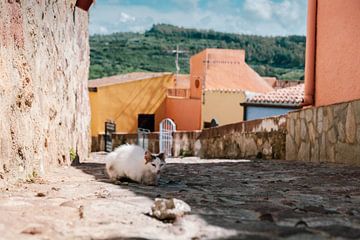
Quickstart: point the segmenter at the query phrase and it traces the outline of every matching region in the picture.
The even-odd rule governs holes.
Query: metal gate
[[[149,140],[148,139],[148,135],[150,134],[150,130],[141,128],[138,128],[138,133],[137,144],[143,148],[143,149],[148,150],[148,144]]]
[[[116,132],[116,124],[114,122],[110,122],[108,121],[106,122],[105,123],[105,136],[104,134],[105,142],[105,151],[107,152],[111,152],[113,150],[112,135],[112,134]]]
[[[166,153],[164,154],[167,156],[172,156],[172,149],[173,139],[172,134],[175,130],[176,132],[176,126],[174,122],[171,119],[167,118],[163,120],[162,120],[160,124],[160,131],[159,142],[160,152]]]

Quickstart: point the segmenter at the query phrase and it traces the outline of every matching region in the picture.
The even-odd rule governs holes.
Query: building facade
[[[260,94],[249,97],[242,105],[244,106],[244,120],[251,120],[264,118],[286,114],[291,111],[302,108],[304,101],[304,84],[300,84],[293,86],[274,90],[265,94]]]
[[[260,76],[249,66],[245,62],[245,50],[216,49],[206,49],[190,58],[190,76],[191,96],[201,100],[201,123],[202,127],[208,124],[213,119],[217,120],[220,125],[228,124],[243,121],[243,108],[239,103],[245,101],[245,92],[262,93],[266,93],[273,90],[270,84]]]
[[[92,116],[91,121],[91,135],[95,136],[105,131],[105,122],[110,121],[116,123],[116,132],[135,133],[140,128],[148,129],[151,131],[158,131],[160,122],[166,117],[166,103],[167,89],[172,87],[174,82],[174,75],[171,73],[131,73],[121,75],[103,78],[89,81],[89,88],[91,111]]]
[[[326,0],[308,0],[308,7],[307,34],[306,56],[305,77],[305,105],[311,105],[320,106],[360,99],[360,86],[359,82],[360,76],[360,1],[356,0],[334,0],[330,1]]]
[[[105,121],[111,121],[116,123],[116,132],[135,133],[139,128],[143,128],[158,132],[160,122],[166,118],[172,119],[176,125],[176,130],[185,131],[199,130],[208,125],[213,120],[222,125],[243,121],[243,108],[239,103],[245,101],[245,91],[263,93],[273,90],[270,85],[245,63],[245,52],[241,50],[215,49],[206,49],[190,58],[190,75],[176,75],[169,73],[132,73],[89,81],[90,99],[92,115],[91,126],[92,137],[104,132]],[[142,124],[142,119],[149,124]]]

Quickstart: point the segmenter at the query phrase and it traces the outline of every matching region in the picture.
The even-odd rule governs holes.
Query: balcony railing
[[[189,98],[190,96],[190,89],[173,88],[169,88],[167,91],[167,95],[168,97],[172,97]]]

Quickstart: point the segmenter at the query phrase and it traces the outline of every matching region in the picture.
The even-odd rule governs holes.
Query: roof
[[[266,77],[266,76],[262,78],[266,81],[268,82],[266,83],[268,83],[273,87],[277,86],[276,85],[277,79],[276,77]]]
[[[176,73],[175,76],[176,78],[177,76],[176,83],[176,88],[187,89],[191,88],[190,87],[190,75],[188,74],[178,74],[176,77]]]
[[[265,93],[273,90],[270,84],[265,80],[248,65],[245,63],[245,50],[216,49],[205,49],[204,51],[194,56],[197,57],[202,56],[201,60],[206,64],[205,69],[205,89],[211,90],[212,89],[235,89],[260,93]]]
[[[231,64],[228,66],[222,66],[210,67],[207,72],[206,76],[205,89],[237,89],[246,91],[250,91],[260,93],[265,93],[273,90],[274,89],[249,66],[244,62],[243,63],[239,63],[237,67]]]
[[[205,92],[213,92],[228,93],[242,93],[246,94],[243,90],[239,89],[205,89]]]
[[[262,105],[283,106],[296,107],[300,107],[304,101],[304,84],[301,84],[294,86],[275,90],[265,94],[258,94],[254,96],[247,98],[247,99],[244,104],[249,105]]]
[[[102,87],[107,86],[124,83],[141,80],[145,80],[146,79],[159,77],[167,75],[171,75],[173,73],[165,72],[156,73],[152,72],[132,72],[134,73],[130,73],[118,75],[91,80],[88,81],[88,87],[91,88]]]

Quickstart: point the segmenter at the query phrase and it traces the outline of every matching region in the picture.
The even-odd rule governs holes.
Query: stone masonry
[[[70,152],[73,156],[77,152],[81,159],[88,157],[89,141],[89,123],[90,119],[87,86],[89,62],[88,23],[88,13],[75,7],[76,0],[48,1],[38,0],[10,0],[0,2],[0,149],[0,179],[9,179],[26,178],[44,173],[50,165],[61,165],[70,163]]]
[[[236,159],[243,158],[283,159],[285,159],[286,118],[287,116],[277,116],[279,117],[274,117],[243,122],[203,130],[195,144],[195,152],[202,158],[232,158]]]
[[[204,129],[201,131],[179,131],[173,133],[173,147],[172,152],[174,157],[198,156],[202,158],[235,158],[252,158],[275,159],[285,159],[286,122],[286,116],[278,116],[269,118],[255,120],[236,123],[208,129]],[[138,135],[129,133],[127,134],[117,133],[112,135],[112,139],[114,148],[122,144],[137,144],[137,139]],[[155,152],[159,152],[159,133],[155,132],[148,135],[148,139],[147,144],[150,151]],[[92,151],[104,151],[105,146],[103,133],[97,136],[92,138]]]
[[[351,164],[360,164],[360,100],[351,102],[315,108],[311,108],[289,113],[287,125],[288,134],[286,138],[286,160],[298,160],[316,162],[327,162]]]

